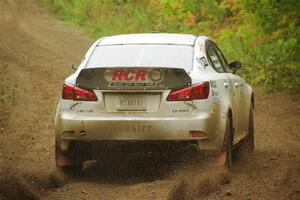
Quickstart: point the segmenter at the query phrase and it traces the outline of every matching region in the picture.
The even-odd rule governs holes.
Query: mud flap
[[[70,156],[61,152],[60,150],[56,149],[55,153],[56,165],[59,166],[68,166],[73,164],[72,160]]]
[[[223,145],[217,157],[216,161],[216,165],[219,166],[224,166],[228,169],[231,170],[232,166],[232,159],[233,145],[232,138],[234,134],[234,129],[232,126],[231,122],[227,119],[226,126],[226,134],[225,136]]]
[[[221,150],[218,156],[217,155],[216,164],[218,166],[223,166],[226,164],[227,154],[228,156],[228,151],[226,147],[224,146],[226,145],[224,145]]]

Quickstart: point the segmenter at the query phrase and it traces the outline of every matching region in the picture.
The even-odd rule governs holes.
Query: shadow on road
[[[159,154],[148,156],[137,155],[131,156],[122,156],[114,157],[116,156],[107,157],[100,159],[96,161],[90,161],[85,163],[82,173],[80,175],[76,174],[72,176],[75,180],[90,181],[108,183],[126,184],[127,185],[136,184],[142,182],[151,182],[151,181],[164,179],[169,176],[175,173],[179,169],[188,164],[192,164],[196,162],[200,162],[198,157],[196,160],[195,157],[189,156],[185,156],[182,154],[173,155]]]

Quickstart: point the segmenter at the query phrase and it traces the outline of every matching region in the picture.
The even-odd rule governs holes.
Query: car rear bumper
[[[59,138],[67,140],[82,140],[86,141],[111,140],[194,140],[205,139],[207,138],[206,134],[208,130],[208,125],[210,117],[209,113],[205,112],[197,114],[194,114],[188,117],[147,117],[143,116],[135,117],[123,117],[113,116],[109,117],[103,116],[98,116],[86,114],[78,114],[70,112],[63,112],[57,115],[56,124],[56,133]],[[205,134],[201,136],[193,136],[191,131],[201,131]]]

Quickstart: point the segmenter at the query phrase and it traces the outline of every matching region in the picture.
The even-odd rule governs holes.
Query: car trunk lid
[[[103,98],[104,109],[109,112],[126,112],[130,111],[135,112],[156,112],[165,101],[164,96],[170,89],[181,88],[191,85],[191,78],[184,69],[174,68],[143,67],[124,67],[112,68],[109,67],[105,68],[88,68],[81,71],[76,81],[77,87],[101,91]]]

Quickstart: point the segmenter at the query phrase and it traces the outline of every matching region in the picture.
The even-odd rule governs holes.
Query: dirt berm
[[[199,164],[186,164],[181,161],[167,161],[158,157],[155,161],[131,158],[107,159],[97,163],[88,163],[82,174],[77,176],[67,177],[55,172],[54,157],[54,133],[53,122],[56,107],[61,91],[63,80],[72,71],[71,64],[78,64],[92,41],[89,37],[75,28],[69,27],[51,17],[43,7],[33,0],[0,0],[0,65],[7,66],[8,71],[6,76],[16,83],[14,106],[8,112],[0,111],[1,119],[7,118],[1,123],[0,140],[0,199],[154,199],[292,199],[300,199],[300,94],[294,94],[276,93],[268,94],[259,88],[255,88],[255,113],[256,149],[252,158],[242,157],[235,162],[233,171],[229,173],[222,169],[211,169]]]

